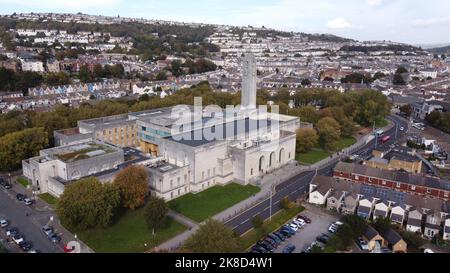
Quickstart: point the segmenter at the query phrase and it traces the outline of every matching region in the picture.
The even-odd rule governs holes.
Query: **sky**
[[[312,33],[328,33],[360,40],[388,40],[413,44],[439,44],[450,43],[450,0],[84,0],[0,0],[0,14],[11,14],[15,12],[68,12],[73,13],[80,12],[96,15],[106,15],[192,22],[224,24],[242,26],[248,25],[257,26],[264,26],[282,30]]]

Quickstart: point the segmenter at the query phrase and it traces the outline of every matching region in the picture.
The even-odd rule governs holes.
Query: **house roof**
[[[385,211],[377,209],[376,211],[375,209],[374,215],[378,217],[386,217],[387,215],[387,211]]]
[[[380,235],[373,227],[369,225],[366,229],[364,233],[364,236],[369,240],[371,240]]]
[[[335,180],[334,178],[325,176],[316,176],[311,183],[312,184],[317,186],[318,187],[314,190],[316,191],[323,195],[325,195],[329,190],[333,188],[333,184]]]
[[[395,231],[391,228],[392,229],[389,229],[385,232],[383,233],[383,237],[391,244],[394,245],[404,239]]]

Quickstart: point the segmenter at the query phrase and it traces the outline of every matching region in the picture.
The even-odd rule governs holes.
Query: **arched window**
[[[272,166],[275,161],[275,154],[273,151],[270,156],[269,167],[273,167]]]
[[[264,171],[265,157],[263,156],[262,155],[259,161],[259,171],[262,172]]]
[[[283,147],[280,151],[279,156],[279,162],[280,164],[285,160],[283,160],[285,156],[285,150]]]

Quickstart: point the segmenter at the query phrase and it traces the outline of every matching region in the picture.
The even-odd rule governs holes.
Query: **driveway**
[[[306,216],[312,220],[312,223],[307,225],[295,235],[290,238],[281,244],[274,253],[282,253],[283,249],[289,244],[293,244],[296,248],[295,252],[297,253],[301,252],[307,248],[310,244],[316,240],[316,237],[320,236],[323,233],[328,233],[328,227],[333,223],[339,220],[338,217],[331,214],[326,211],[316,207],[311,206],[307,206],[307,210],[301,214]]]

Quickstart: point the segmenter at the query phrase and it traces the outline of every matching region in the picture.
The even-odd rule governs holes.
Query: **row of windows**
[[[103,130],[103,135],[112,134],[114,131],[114,133],[118,133],[119,132],[118,128],[114,128],[114,129],[107,130]],[[120,133],[123,133],[124,131],[128,131],[136,129],[135,128],[135,126],[126,126],[125,129],[122,127],[120,129]]]
[[[155,135],[162,136],[160,137],[165,137],[170,136],[170,133],[165,132],[163,131],[152,129],[153,128],[141,127],[142,131],[151,133]]]
[[[213,176],[213,177],[216,176],[216,170],[215,166],[212,170],[213,170],[212,172],[212,176],[211,175],[211,169],[208,169],[207,172],[207,177],[205,178],[205,173],[203,170],[202,175],[202,180],[206,179],[206,178],[210,178]]]

